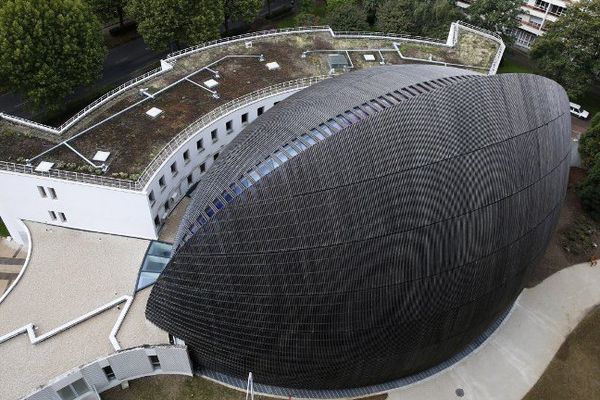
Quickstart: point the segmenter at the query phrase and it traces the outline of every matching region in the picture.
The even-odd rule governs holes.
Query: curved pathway
[[[591,267],[589,263],[575,265],[557,272],[535,287],[523,290],[510,314],[494,334],[474,352],[451,367],[423,381],[390,392],[388,399],[393,400],[430,400],[459,398],[473,400],[521,400],[538,380],[568,335],[594,306],[600,304],[600,266]]]

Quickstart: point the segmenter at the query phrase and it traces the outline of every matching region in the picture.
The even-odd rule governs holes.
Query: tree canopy
[[[333,11],[329,12],[327,20],[329,25],[336,30],[357,30],[359,31],[368,29],[367,16],[364,10],[359,6],[351,3],[344,3],[337,5]]]
[[[514,42],[514,38],[512,34],[514,29],[518,28],[519,24],[518,15],[522,12],[521,7],[524,0],[477,0],[467,9],[468,21],[483,28],[500,34],[505,42],[510,45]]]
[[[89,0],[90,4],[102,20],[108,20],[115,16],[119,18],[120,25],[123,26],[124,22],[124,10],[128,0]]]
[[[80,0],[60,0],[35,2],[28,0],[4,0],[0,8],[0,75],[10,86],[23,93],[34,109],[45,107],[50,110],[58,108],[61,101],[77,87],[89,84],[101,76],[103,62],[106,54],[101,33],[99,21],[87,2]]]
[[[442,37],[446,36],[451,22],[459,18],[459,14],[456,8],[447,0],[386,0],[376,8],[376,28],[381,31],[392,33],[406,33],[425,36],[436,37]]]
[[[247,22],[252,22],[258,15],[262,7],[263,0],[224,0],[224,20],[226,31],[228,31],[228,25],[230,21],[235,20]]]
[[[147,44],[155,50],[174,49],[182,45],[191,45],[214,39],[220,36],[219,27],[224,20],[224,0],[129,0],[126,9],[129,13],[138,23],[138,30]]]
[[[571,98],[576,98],[585,93],[593,81],[600,79],[600,0],[583,0],[567,8],[565,14],[556,22],[549,25],[547,33],[536,40],[531,51],[531,56],[536,62],[541,73],[555,80],[563,85]]]

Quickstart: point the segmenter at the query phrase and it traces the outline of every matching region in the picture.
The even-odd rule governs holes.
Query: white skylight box
[[[270,62],[266,64],[266,66],[268,69],[269,70],[275,70],[280,68],[280,65],[276,62]]]
[[[38,165],[35,169],[35,171],[40,172],[49,172],[52,167],[53,167],[54,163],[50,162],[43,161],[38,164]]]
[[[374,55],[372,54],[364,54],[364,59],[367,61],[375,61],[376,59]]]
[[[160,109],[155,107],[153,107],[145,113],[145,114],[154,119],[164,112]]]
[[[93,161],[106,162],[109,157],[111,153],[109,152],[101,151],[97,151],[93,158]]]
[[[210,80],[204,81],[204,85],[208,88],[211,89],[215,87],[219,84],[216,80],[212,79],[208,79]]]

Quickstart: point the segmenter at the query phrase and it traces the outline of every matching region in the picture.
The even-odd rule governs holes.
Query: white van
[[[583,110],[581,106],[575,103],[570,102],[570,110],[571,114],[579,118],[583,119],[587,119],[589,115],[589,111]]]

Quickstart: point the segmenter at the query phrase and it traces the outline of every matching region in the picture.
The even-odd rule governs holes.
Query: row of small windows
[[[56,391],[61,400],[74,400],[82,396],[91,391],[91,389],[83,378],[81,378]],[[112,367],[109,365],[102,368],[102,370],[106,378],[110,382],[116,380],[116,377]],[[160,370],[161,366],[160,361],[157,355],[149,355],[148,359],[154,371]]]
[[[55,189],[51,187],[46,188],[42,186],[37,186],[38,191],[40,195],[42,198],[46,198],[57,199],[57,195]]]
[[[173,178],[178,175],[178,168],[177,163],[175,160],[170,166],[170,171]],[[196,150],[200,152],[204,151],[204,141],[202,137],[196,141]],[[226,133],[229,134],[233,132],[233,119],[226,122],[225,127]],[[218,129],[214,129],[210,132],[210,136],[213,143],[218,142]],[[249,113],[243,113],[240,118],[243,126],[249,123]],[[190,153],[187,149],[183,154],[183,160],[185,165],[191,161]],[[164,175],[159,178],[159,186],[161,189],[165,189],[167,185]],[[148,196],[151,205],[154,205],[155,201],[154,191],[151,191]],[[262,106],[257,108],[256,113],[257,116],[263,115],[266,107]],[[206,168],[205,163],[200,165],[200,172],[204,173]],[[187,182],[191,185],[193,181],[192,175],[187,176]],[[220,153],[215,153],[213,156],[213,161],[216,161]],[[155,224],[159,226],[161,218],[155,219]],[[278,101],[273,104],[276,105]]]
[[[51,220],[54,221],[60,220],[62,222],[67,222],[67,218],[65,214],[63,212],[59,212],[51,211],[52,210],[48,211]]]
[[[237,181],[232,183],[215,199],[207,206],[194,223],[189,226],[188,232],[183,238],[184,243],[205,224],[220,210],[224,208],[224,204],[232,201],[246,189],[250,187],[279,166],[303,151],[339,131],[402,101],[461,80],[467,77],[459,76],[439,79],[408,86],[368,101],[328,120],[307,132],[285,144],[270,156],[240,177]]]

